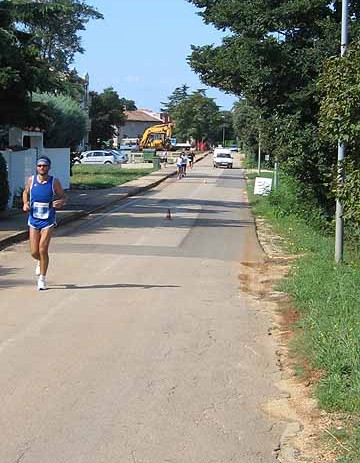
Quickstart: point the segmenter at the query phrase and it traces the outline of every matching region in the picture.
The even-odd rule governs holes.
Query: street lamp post
[[[343,239],[344,231],[343,208],[341,201],[337,197],[336,202],[336,211],[335,220],[336,224],[335,231],[335,259],[336,263],[340,263],[343,258]],[[341,57],[345,56],[347,50],[348,40],[348,0],[342,0],[342,17],[341,40]],[[345,145],[343,141],[339,140],[338,143],[338,177],[337,186],[339,190],[344,182],[343,162],[345,157]]]

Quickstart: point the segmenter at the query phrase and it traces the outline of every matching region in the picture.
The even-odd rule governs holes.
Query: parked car
[[[118,156],[119,156],[122,161],[122,163],[127,163],[129,158],[128,155],[128,153],[118,149],[113,149],[110,151],[114,153]]]
[[[229,149],[230,149],[231,152],[238,152],[238,148],[236,144],[232,144],[234,145],[231,145]]]
[[[233,168],[233,159],[229,150],[227,150],[223,149],[223,150],[215,152],[214,151],[213,160],[213,164],[214,168],[221,166],[229,168]]]
[[[138,152],[139,150],[139,145],[137,144],[127,144],[125,145],[120,145],[120,149],[121,151],[125,151]]]
[[[83,152],[80,156],[74,159],[73,164],[93,164],[100,165],[121,164],[127,162],[127,158],[112,150],[92,150]]]

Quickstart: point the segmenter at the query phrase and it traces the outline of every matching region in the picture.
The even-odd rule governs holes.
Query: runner
[[[189,164],[189,168],[191,169],[193,168],[193,164],[195,156],[195,154],[193,150],[192,149],[191,147],[190,153],[188,155]]]
[[[161,157],[161,161],[162,163],[164,168],[168,167],[167,166],[168,154],[166,149],[162,152]]]
[[[181,154],[180,154],[177,159],[176,163],[177,167],[177,178],[180,179],[181,179],[183,175],[182,174],[183,170],[182,169],[183,163],[183,159]]]
[[[182,162],[182,177],[185,177],[186,175],[186,170],[187,166],[188,158],[185,151],[184,150],[181,154]]]
[[[49,171],[52,163],[48,157],[42,156],[37,161],[37,174],[29,178],[26,184],[23,194],[23,210],[29,213],[28,223],[29,227],[30,251],[33,258],[37,260],[37,263],[35,272],[38,277],[37,286],[38,290],[46,290],[46,283],[45,279],[47,271],[49,260],[48,250],[54,226],[56,225],[55,209],[61,208],[65,203],[65,196],[64,191],[59,180],[49,175]]]

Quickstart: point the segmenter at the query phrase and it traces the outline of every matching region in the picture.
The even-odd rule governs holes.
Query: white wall
[[[64,189],[70,189],[70,148],[43,148],[42,154],[50,158],[51,162],[51,169],[50,174],[54,176],[59,179]]]
[[[24,188],[27,178],[36,173],[36,169],[37,149],[30,149],[23,151],[7,151],[1,152],[8,166],[8,176],[10,191],[10,197],[8,207],[11,208],[13,203],[13,199],[20,189]],[[62,148],[46,149],[42,149],[42,154],[48,156],[51,160],[52,164],[50,173],[59,179],[64,189],[70,189],[70,148]]]
[[[7,163],[8,167],[8,177],[10,192],[10,196],[9,200],[8,207],[11,208],[13,203],[13,199],[16,194],[18,194],[20,189],[24,188],[27,178],[34,173],[34,167],[36,164],[36,156],[37,152],[34,148],[33,150],[20,151],[12,152],[6,151],[1,153]]]

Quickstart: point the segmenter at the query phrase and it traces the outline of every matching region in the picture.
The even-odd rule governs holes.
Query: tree
[[[8,171],[6,162],[2,155],[0,153],[0,210],[5,210],[7,206],[10,194],[9,188],[8,177]]]
[[[167,102],[161,102],[162,106],[161,111],[169,114],[172,115],[172,113],[181,102],[187,99],[189,95],[188,92],[189,88],[190,87],[185,84],[184,83],[181,87],[177,87],[169,97]]]
[[[345,57],[331,58],[325,64],[321,75],[318,82],[318,87],[321,97],[319,128],[321,136],[325,139],[334,144],[339,140],[346,142],[348,148],[348,152],[357,152],[360,144],[360,47],[356,46],[349,49]]]
[[[104,17],[96,9],[88,5],[84,1],[78,0],[42,0],[39,15],[39,8],[33,10],[31,14],[24,15],[23,20],[24,25],[30,33],[36,36],[41,51],[40,56],[56,69],[61,70],[65,72],[69,71],[69,66],[73,61],[75,54],[84,52],[78,32],[84,30],[86,25],[90,19],[101,19]],[[46,16],[41,12],[46,11]]]
[[[260,123],[259,112],[255,108],[247,104],[246,100],[241,100],[234,105],[233,121],[235,134],[240,141],[242,150],[251,158],[255,159],[258,147],[259,135]]]
[[[221,124],[218,128],[219,133],[216,139],[217,140],[221,141],[222,144],[224,139],[225,144],[227,140],[233,140],[235,136],[234,127],[234,115],[232,111],[221,111],[220,114],[221,120]]]
[[[71,45],[71,40],[74,35],[60,39],[62,24],[57,18],[61,17],[65,24],[71,23],[78,28],[86,23],[87,18],[79,17],[79,2],[75,0],[71,1],[60,0],[56,1],[30,2],[22,0],[2,0],[0,7],[0,40],[2,45],[0,52],[0,125],[12,124],[32,126],[46,123],[43,118],[43,107],[37,103],[33,103],[31,99],[32,93],[37,92],[68,93],[74,82],[74,73],[68,71],[67,65],[71,60],[76,47]],[[44,52],[45,43],[43,33],[45,28],[57,37],[53,46],[51,55]],[[73,35],[77,31],[73,28]]]
[[[50,148],[55,147],[70,147],[71,151],[74,151],[84,137],[86,128],[86,116],[84,112],[76,101],[69,97],[64,95],[39,94],[35,94],[33,100],[44,104],[48,109],[48,122],[45,128],[44,141],[45,146]]]
[[[90,92],[91,100],[90,116],[91,120],[91,130],[89,140],[92,147],[98,146],[102,143],[107,142],[115,136],[116,132],[116,127],[125,123],[124,105],[117,92],[112,87],[104,89],[103,93]]]
[[[222,120],[219,109],[213,99],[206,96],[205,90],[199,89],[180,101],[171,111],[171,115],[175,122],[175,127],[174,136],[184,140],[188,140],[192,139],[197,140],[213,142],[217,140],[219,135],[219,130],[222,126]]]
[[[338,183],[334,184],[334,193],[342,202],[344,209],[344,218],[358,229],[360,221],[360,205],[359,201],[360,181],[360,162],[358,154],[360,146],[360,47],[356,45],[348,49],[347,54],[343,57],[332,58],[325,63],[323,71],[318,82],[318,86],[321,96],[320,117],[319,130],[321,138],[327,142],[335,149],[338,139],[346,143],[346,161],[344,167],[346,182],[339,187]]]
[[[137,107],[134,100],[129,100],[125,98],[120,98],[120,100],[121,104],[124,109],[124,110],[131,111],[137,110]]]
[[[321,203],[326,201],[325,188],[332,165],[336,162],[334,147],[319,137],[318,126],[320,99],[316,84],[326,59],[338,54],[341,16],[341,2],[321,0],[286,0],[281,2],[274,0],[188,0],[202,10],[198,13],[205,22],[229,33],[220,46],[193,46],[188,60],[194,71],[198,73],[203,82],[246,99],[247,105],[260,115],[267,132],[268,141],[281,159],[283,168],[315,190]],[[360,0],[354,0],[350,6],[350,30],[353,38],[359,37]]]

